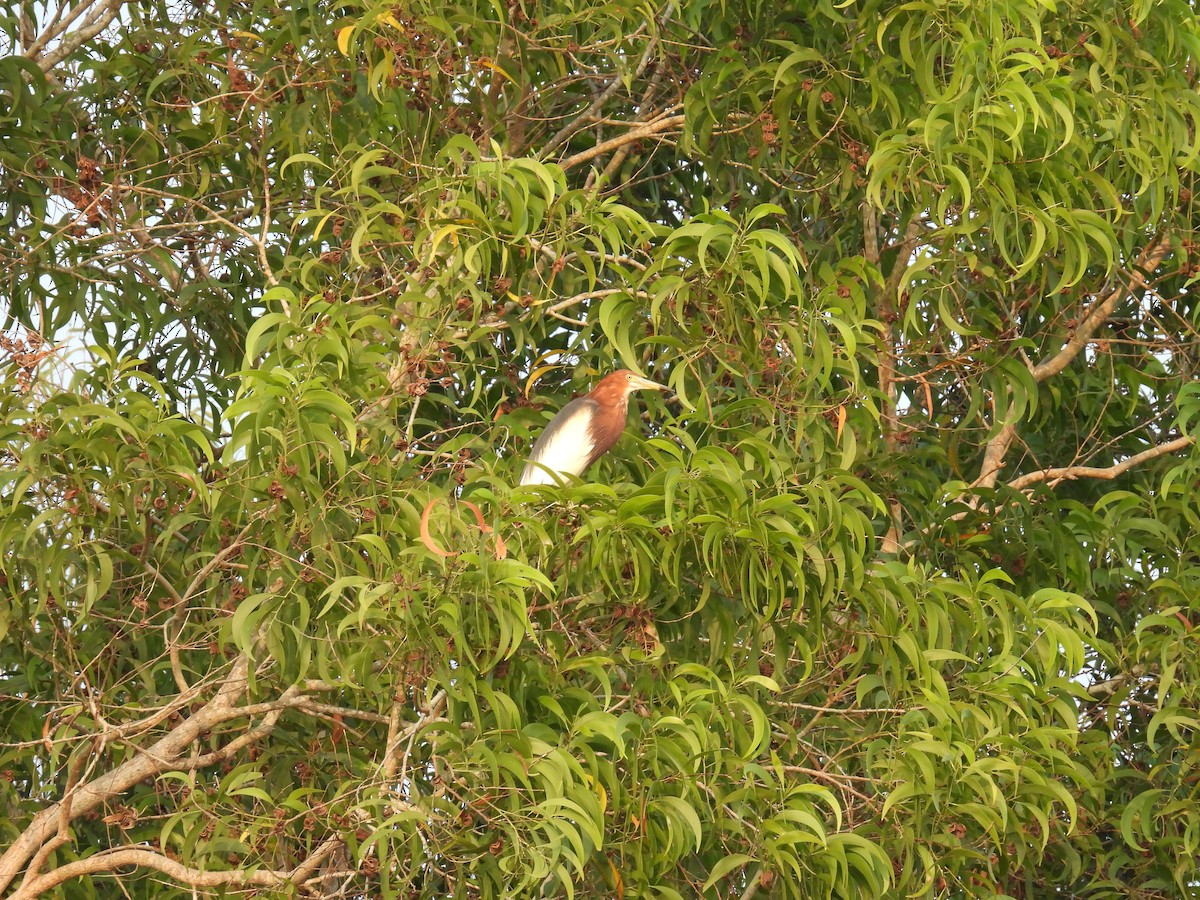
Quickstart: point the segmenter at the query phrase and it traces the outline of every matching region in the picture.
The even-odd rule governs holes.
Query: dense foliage
[[[5,315],[0,422],[0,897],[145,897],[235,892],[299,897],[1180,897],[1200,894],[1200,450],[1200,304],[1195,300],[1200,26],[1185,0],[974,0],[739,2],[193,2],[86,0],[77,6],[8,2],[0,15],[0,297]],[[619,364],[669,383],[675,397],[642,396],[626,436],[579,484],[514,488],[529,442],[563,403]]]

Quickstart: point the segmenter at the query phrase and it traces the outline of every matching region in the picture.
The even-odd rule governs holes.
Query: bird
[[[669,391],[665,385],[640,376],[627,368],[608,374],[586,395],[568,402],[551,421],[536,441],[529,455],[520,480],[521,485],[558,484],[563,475],[580,475],[619,440],[625,428],[630,394],[637,390]]]

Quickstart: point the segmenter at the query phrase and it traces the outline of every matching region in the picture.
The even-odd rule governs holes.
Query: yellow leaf
[[[355,28],[352,24],[339,30],[337,40],[338,50],[345,56],[349,57],[349,44]]]
[[[840,440],[846,421],[847,416],[845,406],[843,405],[838,407],[837,414],[837,423],[835,440]]]
[[[609,862],[616,888],[617,896],[618,900],[623,900],[625,894],[624,889],[623,880],[615,864],[612,859],[606,856],[607,861]]]
[[[457,233],[460,229],[460,226],[455,224],[447,224],[440,228],[433,236],[431,241],[430,260],[436,255],[439,246],[446,237],[450,235],[453,246],[458,246]]]
[[[515,85],[516,81],[496,63],[488,59],[482,59],[478,61],[480,65],[495,72],[511,83]]]
[[[528,398],[531,390],[536,382],[546,373],[562,367],[562,365],[554,364],[536,367],[530,374],[525,387],[524,395]]]

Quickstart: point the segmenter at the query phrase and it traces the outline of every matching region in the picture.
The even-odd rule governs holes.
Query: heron
[[[627,368],[608,374],[586,395],[568,402],[551,421],[536,441],[529,455],[519,484],[556,484],[566,475],[580,475],[619,440],[625,428],[630,394],[638,390],[669,391],[665,385],[640,376]]]

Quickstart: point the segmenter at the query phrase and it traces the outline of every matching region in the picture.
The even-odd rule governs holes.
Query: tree
[[[261,896],[1195,897],[1200,839],[1200,500],[1200,313],[1195,298],[1200,29],[1188,2],[632,3],[193,3],[86,1],[72,8],[8,3],[2,21],[0,178],[4,277],[0,594],[0,893],[4,898],[248,894]],[[529,442],[562,404],[620,363],[669,383],[677,398],[641,397],[631,432],[576,485],[514,488]]]

